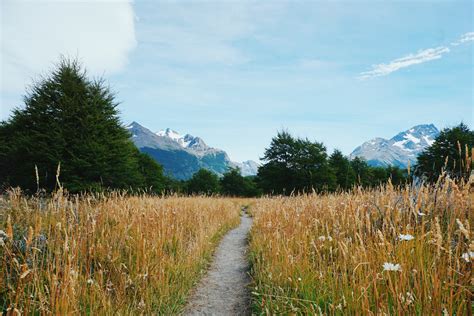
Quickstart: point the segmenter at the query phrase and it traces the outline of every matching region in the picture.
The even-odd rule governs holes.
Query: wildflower
[[[468,251],[470,252],[463,253],[461,257],[463,259],[467,262],[468,262],[473,259],[474,259],[474,251]]]
[[[411,240],[415,238],[412,235],[408,234],[400,234],[398,238],[399,240],[404,241],[409,241]]]
[[[406,300],[405,300],[407,305],[411,305],[415,300],[415,298],[413,294],[409,292],[407,292],[406,295]]]
[[[425,216],[426,214],[422,212],[418,212],[418,216]]]
[[[401,267],[400,264],[397,264],[386,262],[383,265],[384,272],[385,271],[401,271]]]
[[[298,281],[302,282],[301,281],[303,280],[299,277],[298,276]]]
[[[94,280],[92,279],[88,279],[87,282],[88,285],[90,285],[94,284]]]
[[[332,237],[330,236],[319,236],[318,239],[320,241],[326,241],[324,240],[332,241]]]
[[[447,307],[443,307],[443,308],[442,312],[443,316],[449,316],[449,314],[446,308]]]

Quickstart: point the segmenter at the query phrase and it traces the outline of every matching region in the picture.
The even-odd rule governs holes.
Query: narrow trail
[[[232,230],[224,236],[215,253],[213,261],[207,273],[192,293],[184,312],[184,315],[250,315],[250,295],[248,287],[250,282],[250,278],[248,274],[249,266],[247,258],[247,237],[253,220],[245,213],[241,217],[241,221],[240,226]]]

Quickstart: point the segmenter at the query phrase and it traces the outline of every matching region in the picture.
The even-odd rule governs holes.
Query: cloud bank
[[[420,50],[416,53],[405,56],[386,63],[372,65],[372,70],[360,73],[358,79],[363,80],[388,75],[403,68],[404,68],[438,59],[452,50],[446,46],[439,46],[439,47]],[[474,32],[469,32],[462,35],[458,41],[451,43],[451,46],[457,46],[469,42],[474,41]]]
[[[2,40],[0,50],[1,57],[0,66],[1,77],[0,88],[2,93],[16,93],[25,89],[25,85],[29,84],[34,76],[48,71],[61,55],[72,57],[77,57],[86,65],[89,72],[95,75],[120,71],[127,63],[129,53],[133,50],[136,45],[134,20],[135,20],[134,10],[130,1],[81,2],[77,1],[27,1],[2,1],[1,8],[2,13],[1,28]]]

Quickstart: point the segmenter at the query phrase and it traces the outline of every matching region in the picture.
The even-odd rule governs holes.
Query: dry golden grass
[[[370,190],[356,190],[352,193],[270,198],[258,199],[251,208],[254,220],[251,236],[251,256],[254,281],[253,295],[255,312],[265,314],[374,314],[464,315],[472,312],[472,266],[474,258],[474,244],[472,240],[473,215],[473,193],[469,191],[472,183],[457,184],[447,178],[432,186],[394,188],[390,184],[382,188]]]
[[[0,306],[11,311],[18,310],[25,314],[35,313],[72,314],[125,314],[150,313],[174,314],[181,310],[188,291],[199,276],[221,235],[239,223],[240,200],[207,197],[178,198],[131,197],[120,194],[113,194],[109,196],[86,196],[69,198],[59,193],[51,199],[24,198],[17,192],[12,192],[8,198],[0,198],[0,243]]]

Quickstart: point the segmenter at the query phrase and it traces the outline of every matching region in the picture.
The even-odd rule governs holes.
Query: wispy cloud
[[[359,73],[358,79],[364,80],[387,75],[404,68],[438,59],[442,58],[442,56],[450,52],[450,48],[446,46],[441,46],[437,47],[420,50],[416,53],[413,53],[386,63],[372,65],[372,69],[368,71]],[[452,46],[457,46],[469,42],[474,41],[474,32],[469,32],[462,35],[459,40],[450,44]]]
[[[410,54],[404,57],[396,59],[388,63],[377,64],[372,66],[372,70],[365,72],[360,73],[358,79],[369,79],[371,78],[389,75],[391,73],[410,66],[423,63],[434,60],[439,59],[446,53],[450,52],[450,48],[443,46],[421,50],[414,54]]]
[[[458,41],[451,43],[452,46],[457,46],[461,44],[468,43],[466,42],[474,41],[474,32],[469,32],[464,34],[463,34]]]

